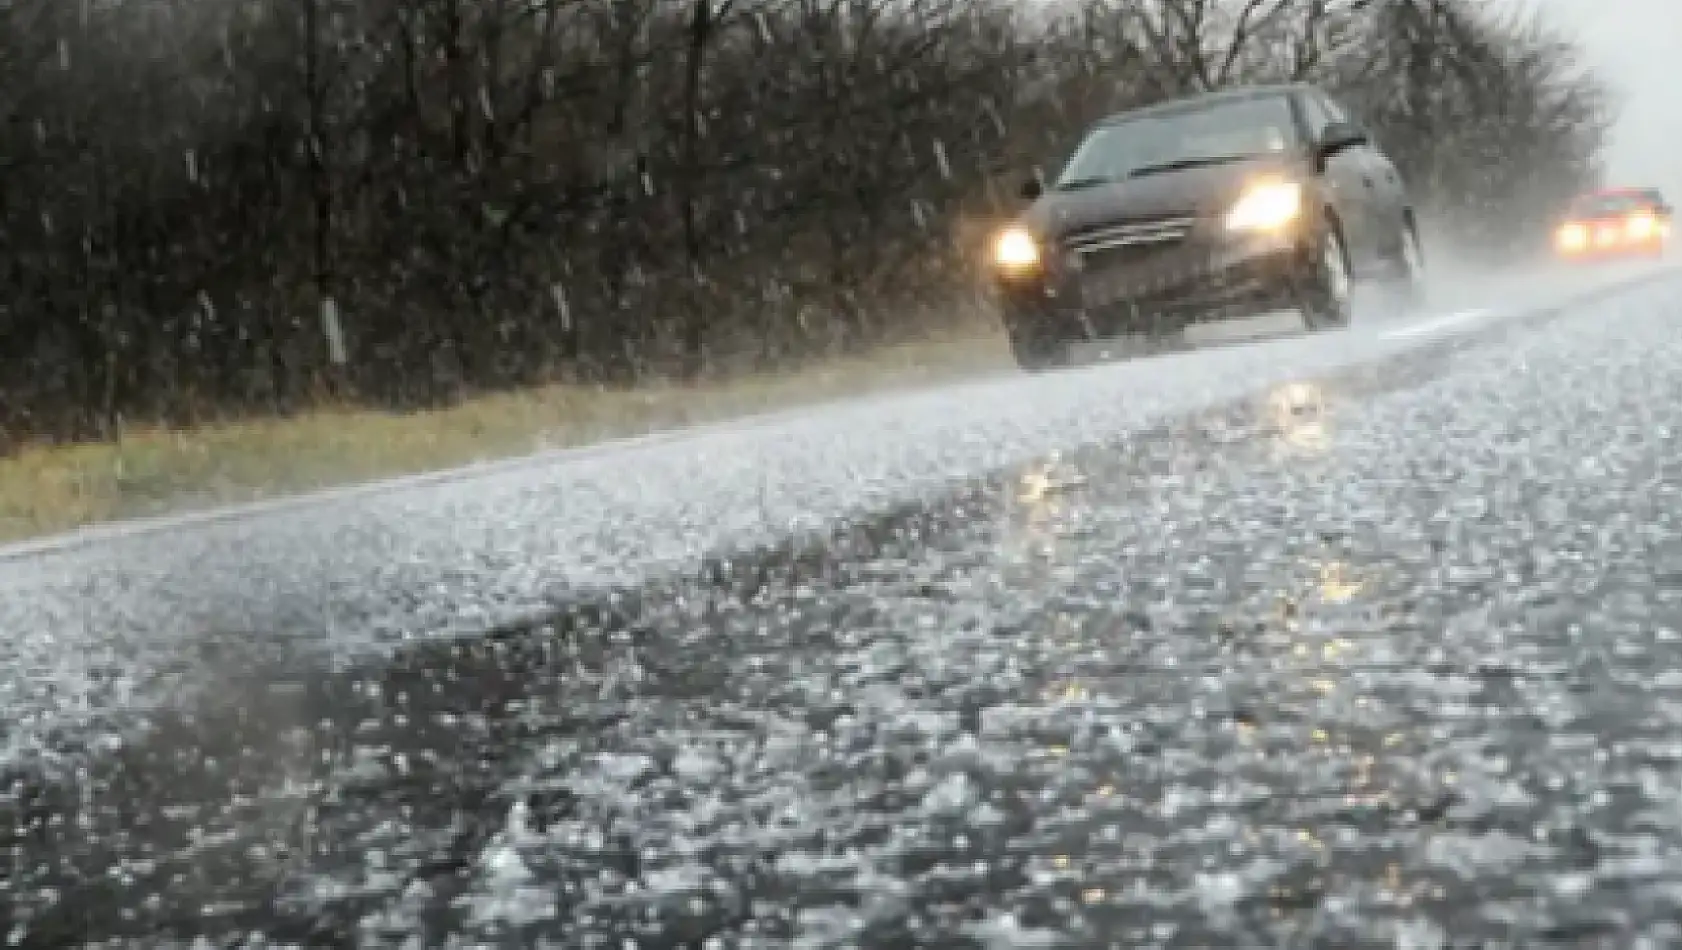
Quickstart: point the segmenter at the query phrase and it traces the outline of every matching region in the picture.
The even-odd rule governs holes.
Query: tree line
[[[1106,113],[1180,93],[1244,82],[1307,79],[1324,83],[1357,109],[1424,198],[1429,221],[1495,253],[1516,245],[1570,193],[1592,181],[1609,114],[1604,89],[1577,66],[1572,46],[1528,17],[1493,18],[1467,0],[599,0],[0,0],[0,447],[33,438],[109,438],[127,424],[194,424],[236,415],[297,412],[329,399],[402,409],[555,379],[613,384],[748,369],[866,348],[925,332],[978,305],[978,261],[988,228],[1015,209],[1017,183],[1067,149],[1085,124]]]

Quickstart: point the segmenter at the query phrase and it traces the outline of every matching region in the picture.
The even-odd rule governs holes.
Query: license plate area
[[[1259,281],[1283,278],[1288,274],[1291,260],[1288,247],[1274,240],[1257,240],[1199,249],[1183,248],[1177,253],[1156,257],[1145,267],[1123,272],[1123,289],[1141,296],[1153,296],[1182,289],[1191,296],[1220,296],[1227,290],[1242,289]]]
[[[1086,273],[1081,282],[1082,303],[1091,308],[1110,306],[1122,301],[1158,298],[1201,281],[1213,280],[1230,262],[1218,255],[1204,255],[1189,259],[1183,254],[1172,260],[1160,259],[1132,267]]]

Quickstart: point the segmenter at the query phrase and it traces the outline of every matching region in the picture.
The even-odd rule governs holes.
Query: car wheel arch
[[[1303,317],[1310,331],[1348,325],[1349,319],[1349,285],[1355,279],[1349,243],[1343,220],[1329,203],[1321,207],[1318,227],[1314,229],[1304,246],[1305,256],[1303,263],[1306,269],[1301,275],[1298,293],[1309,295],[1301,301]],[[1341,298],[1336,298],[1331,289],[1326,256],[1328,238],[1335,239],[1337,249],[1342,259],[1345,283]],[[1321,295],[1337,300],[1337,313],[1325,313],[1325,302],[1318,299]]]

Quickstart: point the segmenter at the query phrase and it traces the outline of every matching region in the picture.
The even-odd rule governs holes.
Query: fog
[[[1682,107],[1675,96],[1677,70],[1682,67],[1682,3],[1677,0],[1542,0],[1524,5],[1539,10],[1584,45],[1588,66],[1613,86],[1620,98],[1619,118],[1608,154],[1612,183],[1657,185],[1674,197],[1682,197],[1682,160],[1677,153],[1682,144]]]

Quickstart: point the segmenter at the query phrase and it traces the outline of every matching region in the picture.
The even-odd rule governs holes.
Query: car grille
[[[1158,251],[1176,245],[1189,234],[1196,219],[1190,216],[1178,216],[1108,224],[1072,233],[1064,238],[1065,248],[1079,255],[1084,266],[1103,266],[1147,259]]]
[[[1086,253],[1118,247],[1159,244],[1174,242],[1184,238],[1194,223],[1192,216],[1175,216],[1163,218],[1107,224],[1072,233],[1065,237],[1065,244],[1070,250]]]

